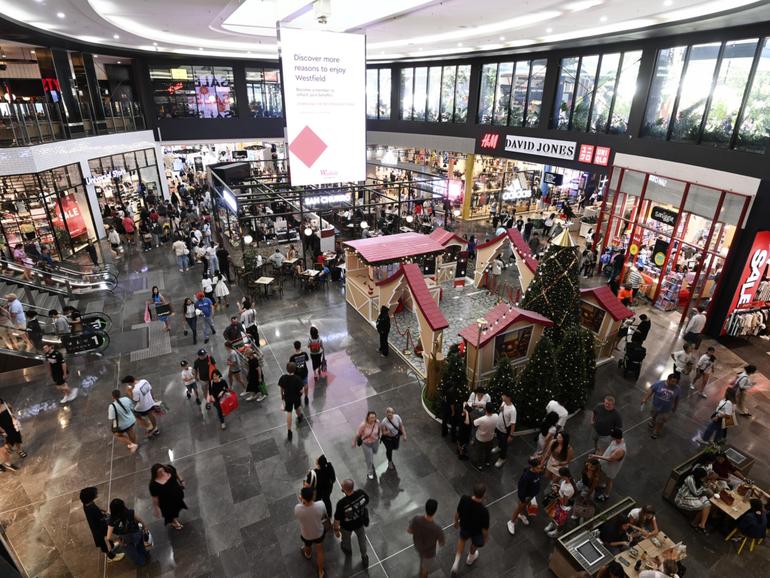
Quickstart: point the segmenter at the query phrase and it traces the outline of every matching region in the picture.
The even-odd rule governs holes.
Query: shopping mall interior
[[[770,561],[770,425],[770,2],[744,0],[538,0],[522,3],[493,0],[278,0],[123,2],[100,0],[0,0],[0,576],[34,578],[148,577],[463,576],[650,578],[763,575]]]

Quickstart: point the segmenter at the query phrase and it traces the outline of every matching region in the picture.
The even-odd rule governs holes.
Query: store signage
[[[93,333],[86,333],[62,336],[62,342],[68,354],[72,355],[104,350],[109,344],[109,338],[107,334],[103,332],[95,332]]]
[[[86,176],[85,180],[87,185],[100,185],[105,184],[113,179],[121,177],[125,175],[126,171],[123,169],[117,169],[101,175],[96,175]]]
[[[581,144],[579,151],[578,160],[579,162],[590,163],[593,161],[595,147],[593,145]]]
[[[322,204],[330,204],[347,202],[351,202],[351,194],[334,194],[332,195],[324,195],[308,197],[303,198],[303,204],[307,206],[312,206]]]
[[[608,166],[611,150],[609,147],[605,147],[597,146],[595,150],[593,163],[597,165],[604,166]]]
[[[529,188],[526,189],[522,188],[518,180],[514,180],[510,186],[506,188],[502,195],[502,201],[511,201],[531,197],[532,193]]]
[[[87,233],[86,224],[77,201],[73,193],[60,198],[61,206],[61,210],[57,207],[57,216],[53,218],[53,226],[61,230],[66,230],[73,239]]]
[[[563,175],[558,173],[554,173],[545,171],[543,173],[543,182],[549,185],[557,186],[561,186],[563,182]]]
[[[676,221],[678,214],[676,211],[669,210],[659,206],[656,206],[652,208],[650,216],[651,219],[660,222],[664,224],[673,226]]]
[[[574,159],[577,146],[576,142],[509,135],[506,138],[505,151],[570,160]]]
[[[45,77],[41,79],[43,86],[44,91],[49,92],[55,91],[57,92],[61,92],[60,84],[58,79],[50,77]]]
[[[480,141],[480,148],[487,150],[492,149],[496,149],[499,141],[499,134],[495,133],[485,133],[482,137]]]
[[[352,181],[364,181],[366,177],[366,67],[364,35],[278,27],[285,101],[286,135],[288,144],[291,186]]]
[[[667,179],[660,177],[659,176],[650,174],[649,177],[649,182],[651,182],[663,187],[667,187]]]
[[[756,294],[759,284],[765,276],[768,263],[768,257],[770,254],[770,231],[764,231],[756,234],[755,239],[746,264],[742,273],[740,282],[735,294],[730,308],[730,312],[737,308],[751,306],[755,301]]]

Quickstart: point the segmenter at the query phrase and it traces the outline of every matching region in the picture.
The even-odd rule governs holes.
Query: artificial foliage
[[[440,380],[438,387],[439,396],[442,401],[451,405],[468,399],[470,392],[468,388],[464,356],[460,353],[458,345],[455,344],[450,347],[446,357],[445,363],[442,369]]]
[[[529,284],[520,304],[522,308],[539,313],[552,321],[555,325],[548,330],[552,337],[558,342],[564,329],[579,321],[580,303],[579,280],[579,268],[580,260],[577,246],[564,246],[552,243],[540,259],[533,281]]]
[[[517,421],[527,427],[535,427],[541,423],[545,416],[545,407],[550,400],[555,398],[559,388],[556,352],[553,342],[547,335],[543,336],[536,346],[526,366],[513,385],[512,390],[513,402],[517,411]]]
[[[494,373],[487,385],[487,391],[496,407],[502,403],[502,397],[503,393],[512,391],[514,386],[515,378],[512,365],[508,356],[502,354],[499,359]]]
[[[595,380],[595,366],[594,338],[590,331],[577,324],[572,324],[562,332],[562,337],[557,346],[558,374],[558,388],[555,398],[571,412],[582,409],[593,391]]]

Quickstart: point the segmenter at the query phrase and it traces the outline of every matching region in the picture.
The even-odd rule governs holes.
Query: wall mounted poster
[[[513,361],[523,358],[527,356],[532,333],[532,325],[503,334],[496,337],[495,346],[495,364],[503,354]]]
[[[286,132],[289,155],[290,183],[294,186],[366,180],[365,36],[361,35],[278,27],[285,102]]]

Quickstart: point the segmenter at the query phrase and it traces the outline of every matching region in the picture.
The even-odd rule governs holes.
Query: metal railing
[[[135,131],[145,129],[144,118],[137,104],[133,102],[120,102],[104,103],[104,119],[97,118],[90,103],[86,102],[79,102],[81,122],[70,122],[61,103],[46,103],[26,102],[16,103],[0,102],[0,147],[26,146],[76,138]]]
[[[14,261],[0,259],[0,279],[51,293],[70,295],[75,294],[83,294],[103,290],[112,291],[117,285],[117,278],[113,273],[106,271],[95,273],[75,273],[52,269],[48,270],[22,265]]]

